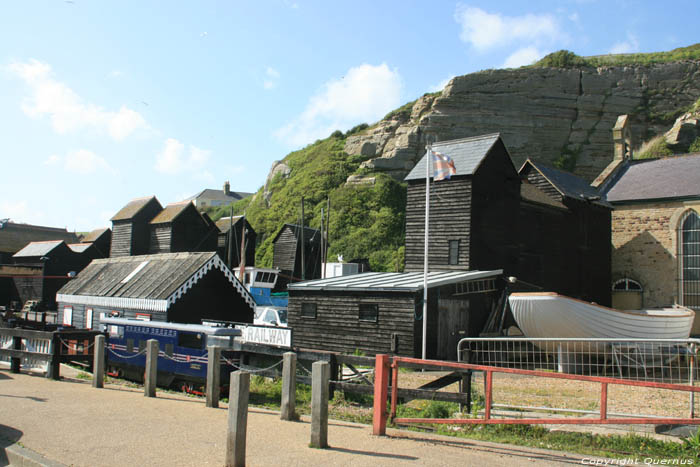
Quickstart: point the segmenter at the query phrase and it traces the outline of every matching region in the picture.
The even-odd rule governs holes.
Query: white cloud
[[[2,200],[0,203],[0,219],[9,218],[16,223],[32,223],[37,224],[41,223],[46,216],[46,213],[32,206],[25,200]]]
[[[106,131],[114,140],[121,141],[139,129],[147,129],[148,125],[139,113],[124,106],[118,112],[108,111],[96,105],[85,102],[80,96],[67,86],[53,78],[50,65],[31,58],[26,64],[16,62],[9,65],[9,70],[22,79],[31,88],[31,95],[22,105],[22,109],[26,115],[34,118],[49,117],[54,131],[60,134],[68,133],[91,127]]]
[[[275,69],[271,67],[267,67],[265,74],[265,78],[263,82],[263,87],[266,89],[272,89],[277,87],[280,76],[280,73]]]
[[[532,46],[519,49],[507,58],[502,66],[504,68],[515,68],[526,65],[531,65],[546,54]]]
[[[445,87],[455,76],[456,75],[451,75],[446,78],[437,84],[433,85],[428,88],[430,93],[431,92],[437,92],[442,91]]]
[[[155,169],[159,172],[166,174],[173,175],[180,174],[186,172],[200,172],[193,175],[208,179],[212,175],[202,169],[208,161],[210,156],[210,151],[206,150],[190,145],[188,153],[185,149],[185,145],[174,138],[170,138],[165,141],[163,150],[156,155],[156,160]]]
[[[530,14],[515,17],[511,17],[496,13],[489,13],[479,8],[466,6],[459,4],[455,13],[455,20],[461,25],[460,40],[472,46],[479,52],[484,52],[491,49],[515,44],[520,45],[524,42],[531,44],[549,43],[562,40],[567,36],[561,30],[557,20],[554,16],[547,14],[538,15]]]
[[[633,34],[627,33],[627,41],[622,41],[615,43],[609,51],[610,55],[611,54],[635,53],[639,51],[639,40]]]
[[[65,171],[83,175],[92,174],[98,172],[117,173],[105,159],[97,155],[94,152],[84,149],[74,151],[68,152],[65,157],[60,156],[56,154],[52,154],[44,161],[44,165],[52,167],[62,166]]]
[[[275,132],[276,136],[291,145],[301,146],[328,135],[338,129],[347,129],[356,124],[365,122],[370,123],[381,118],[389,111],[400,105],[401,77],[396,69],[391,69],[385,63],[376,66],[365,64],[351,68],[344,77],[327,82],[309,101],[304,111],[297,117]]]

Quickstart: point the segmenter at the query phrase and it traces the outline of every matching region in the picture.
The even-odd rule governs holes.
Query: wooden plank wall
[[[172,234],[172,225],[169,223],[165,224],[161,224],[151,225],[150,230],[149,250],[149,254],[167,253],[171,252]]]
[[[110,257],[114,257],[127,256],[131,255],[131,247],[132,225],[131,220],[114,222],[113,223],[113,232],[110,250]]]
[[[429,265],[441,269],[455,269],[466,270],[470,269],[470,242],[472,198],[472,177],[461,176],[431,184],[430,221],[429,230],[431,239],[429,247]],[[407,192],[405,251],[405,271],[423,271],[425,223],[425,181],[409,181]],[[449,265],[449,240],[460,240],[459,264],[455,266]]]
[[[274,245],[273,258],[273,266],[283,271],[293,272],[295,264],[297,248],[297,239],[290,227],[285,226],[283,232],[281,232]]]
[[[398,355],[414,356],[415,297],[411,294],[371,293],[354,294],[350,293],[319,293],[290,291],[288,314],[289,325],[294,331],[294,345],[303,348],[350,353],[360,351],[368,355],[374,355],[378,353],[391,353],[392,333],[398,334],[399,344]],[[378,321],[374,323],[359,320],[359,304],[378,304]],[[301,318],[301,305],[307,302],[316,304],[317,314],[315,319]]]

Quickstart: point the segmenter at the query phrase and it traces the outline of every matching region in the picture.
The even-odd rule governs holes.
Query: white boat
[[[599,338],[622,339],[688,339],[695,316],[694,310],[676,305],[667,308],[639,310],[618,310],[579,300],[555,293],[513,293],[508,297],[514,319],[525,336],[531,338]]]

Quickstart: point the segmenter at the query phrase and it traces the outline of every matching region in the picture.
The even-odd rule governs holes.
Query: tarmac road
[[[43,455],[46,459],[67,465],[84,466],[189,466],[224,465],[227,409],[224,403],[220,409],[206,408],[203,399],[160,391],[155,399],[144,397],[142,390],[107,384],[104,389],[93,389],[89,381],[65,378],[61,381],[52,381],[38,375],[11,374],[6,366],[0,366],[0,438],[0,465],[8,465],[4,448],[12,444]],[[428,466],[581,465],[583,457],[558,452],[510,446],[390,429],[386,437],[372,436],[370,426],[330,420],[328,437],[330,449],[313,449],[308,447],[310,439],[310,420],[306,418],[299,422],[280,421],[278,412],[250,408],[248,417],[247,446],[247,464],[253,466],[368,466],[392,465]],[[70,373],[62,368],[62,374]]]

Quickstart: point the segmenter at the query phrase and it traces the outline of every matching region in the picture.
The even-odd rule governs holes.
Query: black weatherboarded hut
[[[289,284],[288,322],[294,330],[295,345],[302,348],[351,353],[359,351],[367,355],[382,353],[414,357],[420,357],[422,352],[422,317],[423,273],[364,273],[353,275]],[[502,271],[446,271],[428,273],[428,305],[427,358],[455,360],[458,340],[463,337],[479,335],[492,311],[496,310],[503,290]]]
[[[96,328],[101,315],[185,323],[200,323],[202,319],[252,322],[255,302],[252,297],[214,251],[199,253],[173,253],[102,259],[94,260],[73,280],[64,286],[57,294],[60,322],[80,328]]]
[[[162,211],[162,207],[154,195],[149,197],[138,198],[131,201],[114,216],[112,218],[112,237],[109,257],[114,257],[147,254],[149,247],[149,238],[150,232],[149,223],[158,213]]]

